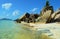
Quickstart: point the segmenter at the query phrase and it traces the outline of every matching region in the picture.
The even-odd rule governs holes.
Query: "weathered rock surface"
[[[42,11],[40,17],[36,20],[40,22],[46,23],[50,22],[52,13],[54,12],[53,9],[53,7],[49,5],[49,2],[47,1],[45,6]]]
[[[57,10],[59,11],[54,12],[51,17],[52,18],[51,22],[60,22],[60,10]]]
[[[48,21],[50,21],[51,17],[51,10],[46,11],[41,17],[38,17],[37,22],[41,22],[46,23]]]

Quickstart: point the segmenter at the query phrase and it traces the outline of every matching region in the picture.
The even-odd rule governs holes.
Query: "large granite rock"
[[[46,23],[48,19],[49,21],[51,19],[50,14],[51,16],[51,10],[49,10],[47,11],[40,17],[38,17],[37,21],[36,19],[37,22]]]
[[[51,17],[51,19],[52,17],[51,22],[60,22],[60,10],[59,10],[55,12],[54,12]]]
[[[24,15],[19,18],[15,20],[16,22],[21,23],[21,21],[28,22],[29,22],[29,18],[30,14],[29,13],[25,13]]]
[[[51,14],[54,12],[53,7],[54,6],[50,6],[49,1],[46,1],[46,4],[43,8],[40,14],[43,15],[46,11],[51,10]]]
[[[42,23],[49,23],[51,19],[51,16],[54,11],[53,10],[53,6],[51,6],[49,5],[49,1],[47,1],[45,6],[42,10],[40,14],[41,14],[39,18],[38,16],[38,19],[35,21]]]
[[[53,19],[58,20],[60,21],[60,14],[58,14],[58,16],[57,14],[55,18]]]

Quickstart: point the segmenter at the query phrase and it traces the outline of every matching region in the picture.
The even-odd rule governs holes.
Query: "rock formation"
[[[60,10],[58,10],[52,14],[51,18],[51,22],[60,22]]]
[[[40,14],[41,14],[39,18],[36,20],[44,23],[46,23],[50,22],[51,16],[52,15],[54,11],[53,10],[53,6],[51,6],[49,5],[49,1],[47,1],[45,6],[42,10]]]
[[[32,14],[26,13],[20,18],[15,20],[19,23],[21,22],[21,21],[29,23],[33,22],[34,24],[35,20],[36,19],[40,16],[37,14]]]
[[[59,10],[55,12],[54,13],[53,6],[50,6],[49,1],[46,1],[46,4],[40,13],[40,15],[36,14],[32,14],[26,13],[20,18],[15,20],[19,23],[22,21],[29,23],[33,22],[32,23],[38,22],[43,23],[49,23],[56,22],[60,22],[60,10]]]
[[[42,10],[40,14],[42,14],[43,15],[46,11],[51,10],[51,14],[54,12],[53,7],[54,6],[50,6],[49,1],[46,1],[46,4]]]
[[[19,23],[21,23],[21,21],[28,22],[29,22],[29,19],[28,19],[30,15],[29,13],[25,13],[23,16],[15,20]]]
[[[46,23],[46,22],[50,22],[51,16],[51,10],[46,11],[41,17],[38,17],[37,22]]]
[[[40,16],[37,14],[30,14],[29,21],[30,22],[36,22],[36,20],[34,19],[36,19]]]

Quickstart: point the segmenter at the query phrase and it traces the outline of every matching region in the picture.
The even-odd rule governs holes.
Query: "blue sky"
[[[32,14],[37,13],[38,15],[44,6],[45,6],[46,0],[0,0],[0,19],[5,18],[13,19],[13,20],[18,18],[22,16],[25,12],[34,13]],[[49,0],[51,6],[52,5],[53,6],[55,11],[59,8],[60,8],[60,0]]]

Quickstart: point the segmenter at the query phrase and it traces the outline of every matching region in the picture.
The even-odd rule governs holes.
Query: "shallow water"
[[[52,32],[47,28],[44,28],[43,30],[43,28],[37,31],[34,31],[26,27],[23,27],[27,25],[25,25],[16,23],[16,22],[8,20],[0,20],[0,39],[53,39],[49,37],[53,36],[53,32],[52,34],[53,30]]]
[[[25,25],[15,23],[14,21],[5,20],[1,20],[0,23],[0,39],[31,39],[32,35],[31,34],[31,30],[28,29],[26,30],[27,29],[22,27]]]

